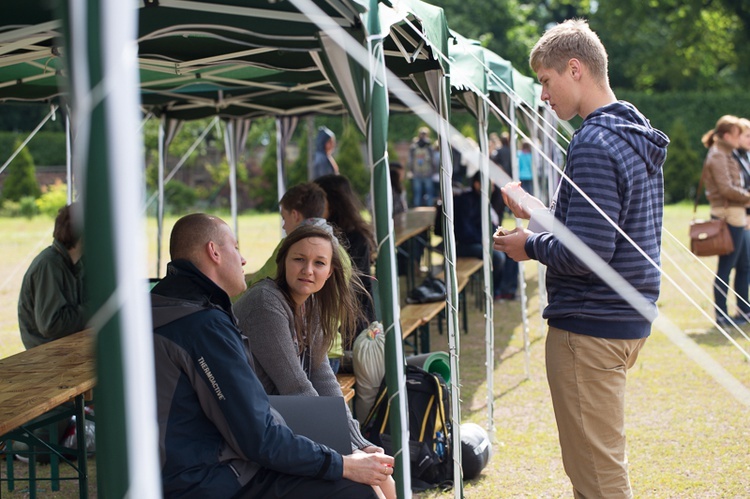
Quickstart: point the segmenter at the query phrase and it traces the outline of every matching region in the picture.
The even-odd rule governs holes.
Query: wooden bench
[[[419,334],[415,336],[415,340],[413,344],[414,354],[418,353],[421,346],[421,351],[425,353],[430,351],[429,336],[429,324],[431,320],[444,310],[447,301],[443,301],[420,304],[408,304],[402,307],[400,313],[401,317],[402,337],[405,340],[419,329]]]
[[[69,419],[72,414],[76,416],[77,450],[64,449],[65,454],[77,454],[76,478],[79,482],[80,497],[87,498],[88,486],[87,458],[84,437],[84,399],[96,384],[94,341],[95,336],[92,330],[85,330],[0,360],[0,440],[14,440],[27,442],[37,447],[41,447],[33,433],[34,429],[47,426],[62,418]],[[29,460],[29,478],[14,478],[12,474],[12,460],[8,461],[8,476],[1,479],[8,482],[8,489],[12,491],[14,487],[14,480],[28,481],[32,498],[36,491],[36,480],[52,481],[52,490],[58,489],[58,480],[71,479],[59,476],[57,467],[61,458],[59,454],[52,453],[50,457],[50,479],[36,477],[34,469],[36,459]],[[63,449],[57,445],[44,446],[62,454]],[[62,405],[75,401],[75,408],[67,408]]]
[[[415,336],[415,341],[411,345],[415,354],[420,352],[425,353],[430,352],[429,339],[429,325],[430,321],[444,311],[446,305],[444,301],[421,304],[408,304],[402,307],[400,312],[401,318],[402,338],[408,345],[408,338],[419,329],[419,334]],[[456,269],[457,287],[460,302],[459,307],[462,311],[464,331],[468,333],[468,315],[464,290],[475,273],[482,269],[483,263],[481,259],[470,257],[461,257],[456,260]],[[444,280],[444,270],[437,277]],[[438,327],[442,329],[439,322]]]
[[[483,263],[482,259],[471,257],[460,257],[456,259],[455,265],[457,284],[457,288],[459,295],[459,307],[462,313],[464,332],[468,334],[468,312],[466,304],[465,289],[468,284],[475,273],[479,271],[483,268]],[[438,276],[440,279],[445,280],[445,274],[443,270]]]
[[[340,385],[345,402],[349,403],[354,397],[355,393],[355,387],[356,379],[353,374],[345,373],[337,373],[336,377]]]

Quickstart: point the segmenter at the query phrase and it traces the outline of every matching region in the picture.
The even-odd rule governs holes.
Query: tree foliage
[[[688,130],[682,121],[675,121],[670,128],[670,142],[668,155],[663,171],[665,182],[664,188],[665,192],[665,202],[671,203],[686,199],[694,199],[698,182],[702,169],[702,159],[691,144]]]
[[[8,166],[8,174],[3,185],[2,196],[3,201],[9,200],[18,202],[25,197],[38,198],[41,194],[41,190],[35,174],[35,167],[33,159],[27,148],[23,148]],[[22,144],[19,139],[12,150],[16,150]]]
[[[487,47],[513,63],[519,71],[529,74],[528,55],[534,43],[547,27],[571,18],[585,18],[599,35],[608,51],[612,87],[656,92],[738,88],[743,88],[750,73],[750,66],[741,63],[750,57],[750,0],[603,0],[544,0],[534,3],[521,3],[516,0],[489,5],[479,0],[448,0],[439,3],[445,10],[450,26],[465,36],[479,40]]]
[[[348,123],[344,128],[338,143],[338,151],[335,158],[340,170],[340,174],[346,176],[361,199],[364,199],[369,191],[370,181],[370,171],[365,165],[364,156],[362,151],[363,139],[362,135],[353,124]]]
[[[699,1],[666,0],[643,2],[636,0],[623,0],[616,2],[602,2],[596,12],[591,15],[591,25],[599,34],[608,51],[610,58],[610,78],[614,87],[653,91],[702,90],[724,88],[733,86],[739,60],[735,42],[742,28],[741,21],[718,2],[713,2],[707,8]]]

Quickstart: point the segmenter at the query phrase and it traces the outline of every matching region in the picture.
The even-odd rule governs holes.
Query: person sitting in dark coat
[[[456,246],[456,253],[458,257],[469,257],[482,258],[483,251],[482,238],[481,181],[480,174],[478,171],[472,178],[471,187],[462,193],[454,196],[454,227]],[[492,249],[493,273],[493,293],[495,298],[499,298],[501,293],[501,286],[505,256],[503,252]],[[497,188],[492,184],[493,192]],[[492,236],[493,229],[490,234]]]
[[[84,328],[86,320],[83,285],[83,263],[81,259],[83,251],[83,242],[73,223],[72,213],[78,205],[74,203],[60,209],[55,220],[52,245],[43,250],[32,262],[23,279],[18,302],[18,318],[21,337],[26,350],[79,331]]]
[[[277,422],[264,388],[252,368],[252,354],[246,337],[239,330],[230,299],[247,289],[242,267],[247,263],[239,251],[237,241],[228,225],[219,218],[199,213],[180,218],[174,226],[170,241],[171,260],[166,275],[152,290],[152,304],[157,401],[163,497],[198,498],[262,498],[274,497],[297,498],[320,497],[344,499],[377,497],[373,486],[382,484],[392,473],[393,458],[381,453],[360,453],[344,456],[325,446],[293,433],[288,427]]]

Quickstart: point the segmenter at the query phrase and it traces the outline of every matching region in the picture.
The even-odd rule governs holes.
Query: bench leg
[[[466,293],[463,289],[459,295],[459,306],[461,307],[463,322],[464,334],[468,334],[468,318]]]
[[[421,347],[421,353],[430,353],[429,321],[419,328],[419,332],[420,338],[419,342]]]
[[[30,499],[36,499],[36,450],[37,452],[36,446],[30,444],[29,447],[31,451],[29,455],[29,495]]]
[[[51,451],[50,456],[50,468],[51,490],[55,491],[59,491],[60,487],[59,472],[59,455]],[[48,426],[49,436],[49,443],[59,443],[60,439],[59,438],[57,423],[53,423]]]
[[[88,499],[88,483],[87,460],[87,451],[85,437],[85,407],[83,393],[75,398],[76,428],[79,481],[79,495],[80,499]]]
[[[6,450],[6,465],[8,489],[9,493],[14,491],[14,468],[13,466],[14,456],[12,440],[5,440]]]

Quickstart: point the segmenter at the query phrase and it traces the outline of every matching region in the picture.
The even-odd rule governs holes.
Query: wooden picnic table
[[[84,438],[84,398],[96,385],[95,353],[94,348],[95,333],[88,329],[0,360],[0,426],[0,440],[12,439],[14,435],[30,434],[31,430],[24,425],[66,403],[75,401],[75,407],[78,443],[78,475],[81,498],[87,497],[88,477],[86,463],[86,448]]]
[[[399,246],[410,239],[423,233],[431,228],[435,222],[436,211],[436,207],[416,207],[394,216],[394,226],[395,246]]]
[[[416,207],[399,214],[394,217],[394,243],[397,248],[406,243],[408,247],[407,251],[397,249],[397,251],[402,251],[406,258],[407,267],[406,272],[406,289],[407,293],[416,286],[416,268],[419,263],[415,263],[414,256],[417,250],[417,239],[422,239],[423,247],[427,248],[429,253],[430,247],[430,243],[429,232],[434,223],[435,219],[436,207]],[[428,255],[428,261],[431,261],[431,255]]]

